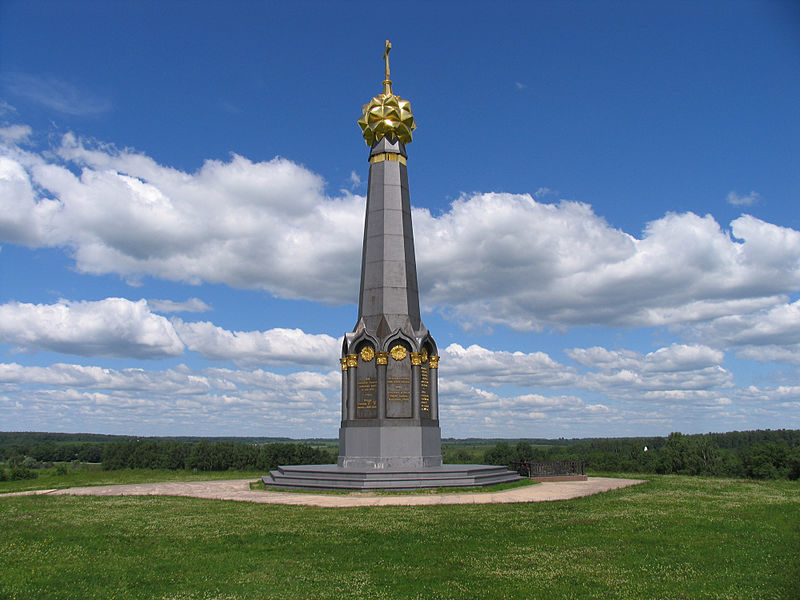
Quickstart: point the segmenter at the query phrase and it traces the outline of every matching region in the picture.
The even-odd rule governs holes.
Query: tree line
[[[612,472],[711,475],[765,479],[800,479],[800,430],[758,430],[750,431],[685,435],[677,432],[665,437],[611,438],[505,441],[477,440],[445,440],[443,457],[446,463],[474,463],[512,466],[523,461],[584,460],[588,469],[597,472]],[[104,469],[146,468],[207,471],[230,470],[269,470],[286,464],[326,464],[336,462],[337,451],[332,441],[324,448],[296,442],[257,443],[218,439],[138,438],[90,434],[0,433],[0,460],[12,468],[27,469],[52,463],[101,463]],[[27,473],[19,470],[14,473],[18,478]]]
[[[73,442],[63,443],[49,442],[8,446],[0,449],[0,459],[8,463],[11,468],[33,468],[59,462],[88,463],[101,463],[103,469],[112,470],[131,468],[212,471],[237,470],[269,470],[285,464],[325,464],[336,462],[336,453],[302,443],[284,442],[261,444],[204,441],[194,442],[135,438],[126,440],[102,443],[86,442]]]
[[[616,438],[583,440],[564,446],[542,446],[523,441],[513,445],[505,441],[477,454],[466,449],[453,448],[446,457],[448,462],[479,462],[514,467],[522,461],[535,462],[558,460],[584,460],[588,468],[597,472],[617,472],[723,476],[762,479],[788,479],[797,480],[800,476],[800,430],[755,431],[685,435],[676,431],[665,438]]]
[[[238,470],[242,471],[255,470],[267,471],[280,465],[301,464],[326,464],[336,462],[336,454],[324,449],[317,448],[304,444],[287,442],[258,445],[228,442],[213,442],[201,441],[197,443],[150,441],[128,441],[109,444],[104,450],[102,462],[103,468],[109,470],[131,468],[142,468],[209,471]]]

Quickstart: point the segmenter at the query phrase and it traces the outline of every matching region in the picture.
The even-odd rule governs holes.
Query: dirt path
[[[336,507],[467,504],[538,502],[571,499],[643,483],[644,480],[590,477],[585,481],[551,482],[494,492],[482,492],[405,495],[382,495],[367,493],[344,495],[255,490],[250,489],[251,479],[219,481],[181,482],[80,487],[0,494],[0,498],[24,495],[121,496],[161,495],[239,501],[259,503],[327,507]]]

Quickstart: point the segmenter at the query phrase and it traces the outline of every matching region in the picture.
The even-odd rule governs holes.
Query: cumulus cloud
[[[61,353],[85,356],[101,356],[147,358],[158,358],[180,355],[184,350],[184,346],[168,320],[164,317],[150,312],[146,301],[133,302],[122,298],[109,298],[93,302],[86,301],[76,302],[63,300],[51,305],[10,302],[0,306],[0,341],[14,346],[21,351],[47,350]]]
[[[527,353],[489,350],[477,345],[472,345],[466,348],[454,343],[447,347],[441,355],[447,367],[447,373],[461,381],[474,383],[479,382],[483,385],[496,386],[501,385],[561,387],[576,383],[577,377],[575,369],[562,365],[543,352]]]
[[[316,435],[335,429],[340,403],[336,395],[340,387],[340,374],[334,371],[327,374],[301,372],[284,375],[259,371],[241,371],[218,369],[195,371],[183,366],[167,370],[113,369],[71,364],[57,364],[46,367],[23,366],[15,363],[0,363],[0,417],[5,422],[27,423],[49,430],[94,430],[117,433],[174,435],[176,431],[184,431],[193,435],[217,435],[226,431],[238,435]]]
[[[800,366],[800,344],[778,345],[770,344],[772,345],[754,346],[746,346],[737,350],[736,355],[741,358],[762,362],[776,362]]]
[[[359,251],[365,198],[346,194],[335,199],[324,196],[322,178],[281,157],[261,164],[236,155],[228,162],[208,161],[192,175],[162,166],[142,154],[105,148],[88,148],[72,135],[66,135],[56,151],[61,161],[53,161],[18,148],[7,148],[0,167],[0,237],[6,241],[34,246],[61,246],[71,249],[78,271],[95,274],[116,273],[134,280],[143,275],[193,283],[222,283],[241,288],[261,288],[285,298],[307,298],[336,303],[353,301],[358,287]]]
[[[800,366],[800,300],[793,303],[786,303],[750,313],[737,314],[720,317],[705,323],[701,323],[689,328],[684,332],[687,337],[722,347],[736,349],[736,354],[741,358],[763,362],[778,362]]]
[[[722,352],[705,346],[674,344],[668,347],[664,347],[645,355],[630,350],[610,350],[602,347],[582,348],[567,350],[567,354],[574,360],[586,366],[604,370],[635,369],[650,372],[676,372],[701,369],[717,366],[723,362],[724,356]]]
[[[514,395],[487,391],[457,380],[440,379],[440,418],[446,436],[448,429],[459,431],[459,436],[480,436],[507,435],[510,430],[523,437],[551,437],[554,431],[563,431],[577,424],[597,426],[614,418],[616,411],[602,404],[587,404],[579,397],[572,395],[547,395],[528,393]]]
[[[325,334],[308,334],[298,329],[277,328],[266,331],[228,331],[208,322],[185,322],[177,318],[172,321],[176,330],[188,349],[199,353],[205,357],[214,360],[232,360],[239,366],[256,366],[261,364],[282,365],[335,365],[339,354],[340,340]]]
[[[341,372],[337,369],[278,373],[263,369],[208,368],[197,370],[181,365],[165,370],[119,369],[61,363],[41,367],[0,362],[0,420],[22,427],[142,434],[245,435],[334,436],[340,417]],[[583,354],[584,363],[603,367],[575,385],[576,389],[593,389],[596,400],[590,401],[572,393],[538,393],[528,390],[483,389],[481,383],[469,383],[447,369],[449,356],[443,356],[440,384],[440,406],[444,435],[550,437],[557,435],[604,435],[611,424],[620,434],[641,435],[644,431],[694,430],[719,427],[741,428],[756,417],[780,427],[785,409],[800,406],[800,387],[788,385],[775,388],[693,389],[670,385],[648,386],[648,378],[677,376],[676,368],[701,370],[712,367],[717,355],[701,348],[668,348],[638,357],[638,364],[647,364],[641,380],[612,381],[606,389],[593,375],[611,376],[626,369],[631,373],[636,366],[637,353],[604,354],[595,348]]]
[[[641,240],[611,227],[585,204],[563,201],[558,204],[541,204],[528,195],[484,194],[463,198],[453,204],[450,211],[435,219],[426,211],[416,211],[421,285],[426,303],[442,306],[446,312],[461,320],[504,324],[520,330],[595,324],[611,326],[649,326],[691,322],[772,306],[800,286],[800,232],[743,215],[730,224],[735,240],[709,216],[700,217],[691,213],[668,215],[648,225]]]
[[[697,338],[712,341],[716,344],[728,347],[739,346],[800,345],[800,301],[795,302],[783,304],[751,313],[723,316],[706,323],[696,325],[688,334]]]
[[[332,304],[353,302],[358,286],[364,198],[344,192],[330,197],[320,176],[281,157],[258,164],[236,154],[228,161],[208,161],[193,174],[160,165],[146,155],[86,142],[66,134],[53,154],[29,152],[9,143],[0,154],[0,239],[17,244],[66,247],[81,272],[97,274],[115,273],[134,281],[143,275],[193,283],[221,283],[240,288],[260,288],[282,298],[300,298]],[[671,213],[648,224],[639,237],[612,227],[586,204],[568,201],[546,204],[527,194],[486,193],[463,196],[438,217],[423,209],[413,210],[422,302],[467,326],[502,325],[523,331],[589,325],[633,327],[683,325],[767,309],[783,302],[800,288],[800,232],[743,214],[725,230],[710,216]]]
[[[642,392],[653,392],[651,398],[674,399],[687,399],[693,392],[732,388],[734,383],[732,374],[721,365],[725,357],[722,352],[705,346],[674,344],[650,353],[644,354],[628,350],[611,350],[600,347],[571,349],[565,352],[575,361],[593,370],[584,375],[580,387],[601,392],[611,397],[621,398]]]
[[[310,334],[298,329],[273,329],[265,331],[228,331],[209,322],[186,322],[177,318],[170,320],[151,311],[153,300],[133,301],[121,298],[108,298],[100,301],[82,302],[62,300],[54,304],[31,304],[10,302],[0,306],[0,342],[14,346],[17,351],[31,352],[42,350],[85,356],[106,356],[148,359],[178,356],[186,350],[197,352],[209,360],[230,360],[242,366],[281,365],[321,367],[336,366],[340,340],[325,334]],[[166,303],[166,308],[172,311],[203,310],[209,308],[196,298],[184,303]]]

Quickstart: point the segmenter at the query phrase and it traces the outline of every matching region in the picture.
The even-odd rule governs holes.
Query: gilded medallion
[[[374,349],[370,346],[364,346],[361,350],[361,360],[364,362],[369,362],[373,360],[375,354]]]
[[[426,348],[423,348],[420,354],[421,361],[423,364],[428,362],[428,352]]]
[[[391,349],[390,353],[393,359],[397,361],[404,360],[407,356],[407,351],[404,346],[398,344]]]

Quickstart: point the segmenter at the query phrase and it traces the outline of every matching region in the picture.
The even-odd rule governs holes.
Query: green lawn
[[[37,479],[0,482],[0,498],[3,493],[47,489],[57,489],[84,486],[145,483],[176,481],[196,481],[252,478],[254,481],[266,473],[262,472],[246,471],[195,472],[180,470],[132,469],[104,471],[99,468],[69,468],[66,474],[58,474],[54,468],[34,470],[38,475]]]
[[[324,509],[161,497],[30,497],[0,498],[0,598],[40,598],[276,599],[417,598],[421,599],[700,598],[800,598],[800,482],[762,482],[669,476],[648,476],[650,483],[577,500],[530,504]]]

